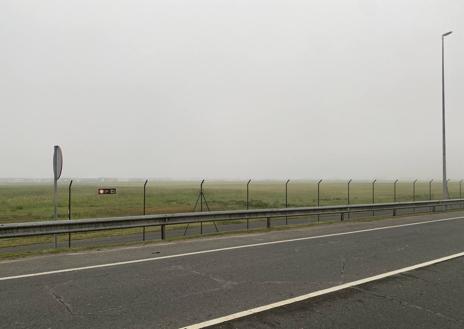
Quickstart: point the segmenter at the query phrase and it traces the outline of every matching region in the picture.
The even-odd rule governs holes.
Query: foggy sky
[[[450,30],[456,31],[446,39],[446,63],[448,174],[451,179],[464,178],[463,122],[464,118],[464,1],[387,0],[339,1],[201,0],[130,1],[100,0],[0,0],[0,155],[0,177],[52,177],[52,145],[59,144],[64,150],[64,177],[133,177],[234,179],[255,178],[441,178],[441,34]]]

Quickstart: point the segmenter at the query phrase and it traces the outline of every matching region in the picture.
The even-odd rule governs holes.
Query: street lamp
[[[450,35],[453,31],[449,31],[449,32],[442,34],[442,140],[443,146],[442,144],[443,160],[443,199],[447,199],[449,198],[447,182],[446,173],[446,137],[445,132],[446,134],[445,121],[445,74],[444,69],[445,71],[444,58],[444,40],[446,36]]]

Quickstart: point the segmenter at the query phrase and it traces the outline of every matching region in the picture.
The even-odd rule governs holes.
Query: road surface
[[[0,263],[0,328],[179,328],[230,315],[380,274],[463,252],[464,243],[464,213],[441,213],[363,223],[348,223],[265,233],[223,237],[81,253],[44,256]],[[372,328],[374,323],[381,321],[380,328],[407,327],[424,328],[423,316],[429,318],[431,327],[454,327],[462,327],[464,308],[458,303],[464,296],[461,278],[464,270],[462,258],[458,257],[448,261],[321,296],[224,323],[217,324],[218,328],[333,327]],[[395,295],[401,300],[414,300],[416,318],[408,315],[412,307],[400,307],[393,300]],[[375,293],[386,297],[390,291],[392,298],[375,297]],[[345,312],[352,312],[357,316],[352,318]]]
[[[414,328],[454,328],[459,329],[464,328],[464,307],[462,299],[464,295],[464,260],[461,258],[420,269],[375,282],[350,288],[331,294],[263,312],[250,316],[212,326],[211,329],[266,328],[342,328],[347,329],[354,328],[374,328],[378,329],[387,328],[405,329]]]

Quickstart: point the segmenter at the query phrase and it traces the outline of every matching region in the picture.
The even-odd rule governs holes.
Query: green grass
[[[141,215],[143,210],[143,181],[138,182],[93,184],[74,182],[72,198],[72,215],[73,219],[137,215]],[[24,183],[22,184],[0,184],[0,223],[9,223],[53,219],[52,184],[38,184]],[[169,182],[150,181],[147,187],[146,214],[185,212],[192,211],[198,194],[199,182]],[[229,182],[213,181],[204,183],[204,191],[211,210],[237,210],[246,208],[246,182]],[[250,184],[250,208],[270,208],[283,207],[285,203],[285,188],[283,182],[271,181],[257,181]],[[317,206],[317,190],[315,181],[293,181],[289,183],[288,201],[290,207],[309,206]],[[321,184],[320,197],[320,205],[347,204],[347,182],[336,181],[326,181]],[[372,191],[370,182],[352,182],[351,187],[351,204],[372,202]],[[377,182],[375,189],[375,202],[393,202],[393,182]],[[66,180],[59,183],[59,218],[66,219],[68,198]],[[399,182],[397,186],[397,201],[412,201],[412,182]],[[416,200],[428,200],[428,182],[418,182],[416,186]],[[115,195],[97,196],[96,189],[100,186],[116,187],[119,192]],[[452,197],[459,197],[459,183],[450,182],[449,188]],[[440,197],[441,186],[438,182],[432,185],[432,192],[435,197]]]
[[[81,183],[74,181],[72,192],[72,219],[138,215],[143,214],[143,182]],[[49,184],[15,183],[15,184],[0,184],[0,223],[10,223],[53,219],[53,186]],[[184,212],[192,211],[199,192],[199,182],[150,181],[147,187],[146,213],[151,214]],[[237,210],[246,208],[246,182],[235,182],[213,181],[204,183],[204,192],[211,210]],[[253,181],[250,186],[250,209],[285,207],[285,182],[269,181]],[[317,205],[317,186],[315,181],[291,181],[288,187],[288,197],[289,207],[312,206]],[[347,204],[347,182],[337,181],[324,181],[320,187],[320,205]],[[351,187],[351,204],[372,203],[372,187],[370,182],[352,182]],[[141,228],[112,230],[83,233],[73,233],[72,240],[108,237],[118,235],[141,234]],[[0,240],[0,248],[41,243],[52,244],[53,236],[39,236]],[[375,190],[375,202],[393,202],[393,182],[377,182]],[[68,207],[67,180],[59,183],[59,219],[67,219]],[[412,182],[400,182],[397,186],[397,201],[412,200]],[[425,200],[429,198],[427,182],[418,182],[416,186],[416,200]],[[117,195],[97,195],[97,187],[117,187]],[[459,183],[450,183],[451,197],[459,197]],[[432,185],[432,194],[439,197],[441,190],[441,185],[437,183]],[[147,232],[159,231],[159,227],[147,227]],[[63,242],[67,239],[67,235],[60,235],[59,239]],[[169,230],[178,229],[178,225],[168,227]]]
[[[143,211],[143,181],[122,183],[118,182],[100,184],[96,183],[80,183],[75,181],[73,185],[72,204],[73,219],[136,215],[141,215]],[[51,184],[14,183],[16,184],[0,184],[0,223],[10,223],[53,219],[53,188]],[[192,211],[199,192],[199,182],[169,182],[150,181],[147,187],[146,214],[185,212]],[[204,183],[204,192],[211,210],[237,210],[246,208],[246,182],[229,182],[213,181]],[[269,181],[253,181],[250,186],[250,209],[285,207],[285,182]],[[289,207],[310,206],[317,206],[317,186],[315,181],[291,181],[288,187],[288,197]],[[320,205],[347,204],[347,182],[337,181],[325,181],[321,184],[320,195]],[[372,203],[372,185],[368,182],[351,182],[351,204]],[[0,239],[0,249],[10,247],[40,243],[52,245],[53,236],[39,236],[10,239]],[[118,235],[141,234],[140,228],[79,233],[73,233],[72,240],[109,237]],[[375,202],[393,202],[393,182],[377,182],[375,186]],[[59,184],[59,219],[67,219],[68,196],[67,191],[67,180]],[[397,186],[397,201],[412,201],[412,182],[400,182]],[[24,252],[0,252],[0,259],[13,258],[39,254],[59,252],[68,248]],[[416,187],[416,200],[429,200],[428,182],[417,182]],[[97,187],[117,187],[118,194],[97,196]],[[459,183],[449,183],[450,197],[459,198]],[[437,199],[441,194],[441,185],[435,182],[432,186],[432,196]],[[146,227],[147,232],[159,232],[159,227]],[[58,235],[62,245],[67,241],[67,235]],[[168,230],[177,229],[181,226],[168,226]],[[169,240],[183,239],[183,237],[174,238]],[[86,247],[77,250],[91,249]],[[140,245],[140,241],[134,243]]]

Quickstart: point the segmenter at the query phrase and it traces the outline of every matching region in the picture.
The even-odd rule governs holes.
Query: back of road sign
[[[56,145],[54,147],[53,166],[54,175],[54,179],[57,180],[60,178],[62,172],[63,164],[63,157],[62,152],[60,146]]]

